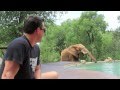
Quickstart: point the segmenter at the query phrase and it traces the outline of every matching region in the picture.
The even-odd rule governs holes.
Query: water
[[[120,61],[117,61],[109,63],[102,62],[96,63],[86,64],[78,65],[70,66],[69,68],[79,69],[83,69],[90,70],[99,71],[112,74],[115,75],[120,76]]]

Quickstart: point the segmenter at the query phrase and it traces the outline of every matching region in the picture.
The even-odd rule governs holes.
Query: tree
[[[79,38],[82,43],[86,46],[87,46],[89,50],[96,54],[96,57],[99,58],[101,54],[102,40],[101,34],[104,33],[108,24],[104,21],[104,16],[100,14],[96,14],[98,13],[95,11],[85,11],[87,12],[83,12],[78,22],[78,33],[75,35],[79,35]]]
[[[1,20],[0,25],[0,45],[6,45],[12,40],[17,37],[21,36],[22,34],[22,26],[25,19],[30,15],[38,15],[44,18],[45,18],[45,19],[47,23],[48,26],[50,24],[48,23],[53,23],[55,19],[56,15],[60,14],[60,15],[64,13],[63,11],[58,11],[60,12],[56,11],[0,11],[0,22]]]
[[[113,38],[112,47],[113,57],[119,59],[120,59],[120,54],[119,56],[120,52],[120,27],[118,27],[113,33]],[[120,19],[118,19],[119,20],[120,22]]]

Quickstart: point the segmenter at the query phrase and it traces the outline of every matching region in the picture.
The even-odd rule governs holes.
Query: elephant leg
[[[74,57],[75,62],[76,61],[79,61],[79,57]]]
[[[67,52],[63,53],[61,55],[61,61],[70,61],[69,58],[69,53]]]
[[[75,62],[73,61],[79,61],[79,57],[77,57],[71,54],[69,54],[69,61]]]
[[[79,61],[77,60],[79,59],[72,55],[69,55],[69,59],[72,63],[72,65],[76,65],[76,66],[80,63],[76,61]]]
[[[74,58],[75,57],[71,54],[69,54],[69,61],[73,61],[71,62],[75,61]]]

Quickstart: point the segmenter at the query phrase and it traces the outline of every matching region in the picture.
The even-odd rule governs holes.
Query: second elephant
[[[67,48],[64,49],[61,53],[61,61],[79,61],[79,58],[81,57],[79,57],[82,52],[83,56],[84,54],[88,54],[91,59],[95,62],[96,62],[96,59],[89,51],[84,45],[80,44],[74,44],[76,45],[72,45]]]

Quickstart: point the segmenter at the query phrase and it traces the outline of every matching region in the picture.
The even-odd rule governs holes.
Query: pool
[[[96,63],[84,64],[73,65],[66,68],[73,69],[81,69],[90,70],[99,71],[111,74],[115,75],[120,76],[120,61],[117,61],[113,62],[108,62],[110,63],[106,62],[100,62]]]

